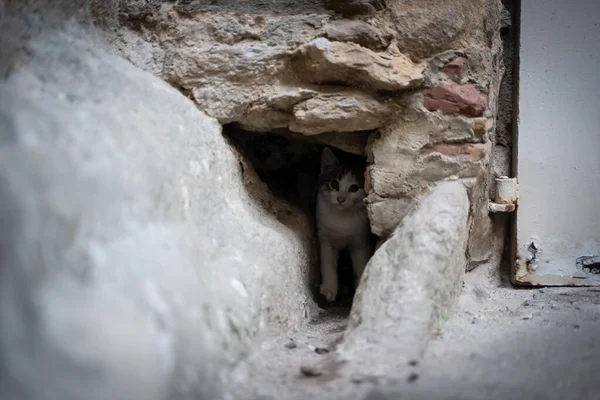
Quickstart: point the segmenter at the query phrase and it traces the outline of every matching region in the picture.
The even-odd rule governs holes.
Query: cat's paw
[[[328,302],[334,302],[337,296],[337,288],[333,288],[325,286],[326,285],[321,285],[320,289],[320,293],[325,297]]]

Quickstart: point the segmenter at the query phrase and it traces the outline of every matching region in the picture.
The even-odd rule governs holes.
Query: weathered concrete
[[[159,79],[106,52],[73,25],[67,25],[67,33],[38,26],[27,42],[27,58],[0,86],[0,217],[2,221],[0,261],[0,399],[161,399],[218,398],[221,373],[245,355],[252,340],[271,322],[291,327],[311,314],[311,303],[306,285],[308,258],[306,243],[307,222],[295,211],[264,194],[263,184],[248,172],[242,176],[239,161],[221,136],[219,123],[198,110],[191,101]],[[287,217],[290,229],[276,220],[256,203]],[[12,54],[0,54],[2,62],[13,62]]]
[[[385,374],[390,354],[394,354],[392,363],[405,363],[409,360],[420,358],[426,347],[430,333],[439,319],[448,312],[459,289],[467,262],[466,250],[469,227],[469,200],[465,188],[460,181],[442,183],[433,189],[404,220],[388,241],[380,247],[370,261],[365,271],[355,298],[349,321],[339,353],[341,359],[347,359],[357,362],[373,359],[379,360],[379,366],[369,366],[369,374],[378,375]]]
[[[380,378],[371,373],[371,365],[358,366],[353,373],[346,374],[352,363],[330,375],[313,378],[300,376],[299,365],[312,365],[327,356],[315,354],[314,346],[336,343],[345,323],[337,318],[326,315],[315,321],[306,332],[287,332],[263,344],[253,357],[244,361],[231,380],[239,399],[302,399],[371,400],[419,399],[428,400],[463,399],[472,400],[485,399],[500,400],[517,396],[524,399],[597,399],[600,388],[595,372],[600,366],[600,348],[596,337],[600,326],[600,298],[598,289],[553,288],[516,290],[510,285],[509,276],[488,265],[465,274],[462,292],[454,307],[438,324],[423,359],[390,365],[384,377]],[[297,346],[294,350],[284,347],[291,339]],[[386,356],[393,360],[397,354],[390,352]],[[376,359],[374,366],[383,359]]]
[[[418,87],[423,81],[423,70],[425,65],[414,64],[408,57],[401,55],[381,54],[354,43],[332,42],[324,38],[317,38],[299,49],[293,60],[293,64],[301,78],[311,83],[345,83],[365,88],[371,91],[381,90],[396,91]]]
[[[568,399],[598,399],[600,388],[596,372],[600,365],[600,347],[596,335],[600,327],[600,297],[597,289],[550,288],[535,290],[516,290],[485,275],[490,273],[489,269],[479,268],[466,276],[465,291],[449,320],[437,332],[436,339],[432,341],[423,360],[403,373],[371,390],[364,400],[394,400],[398,399],[433,400],[459,399],[464,400],[501,400],[510,398],[559,400]]]

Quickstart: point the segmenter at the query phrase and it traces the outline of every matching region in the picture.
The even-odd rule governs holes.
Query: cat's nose
[[[346,198],[343,196],[337,196],[337,199],[338,203],[342,204],[343,203],[345,202]]]

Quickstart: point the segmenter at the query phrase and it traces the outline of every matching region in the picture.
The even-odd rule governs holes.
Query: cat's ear
[[[338,167],[339,161],[330,148],[326,147],[322,150],[321,159],[321,173],[328,172]]]

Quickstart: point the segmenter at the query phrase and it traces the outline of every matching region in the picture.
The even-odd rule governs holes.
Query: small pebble
[[[296,342],[292,341],[285,344],[285,348],[289,349],[293,349],[297,348]]]
[[[378,383],[379,379],[377,376],[365,375],[356,375],[351,378],[351,382],[356,384],[369,383]]]
[[[574,327],[574,329],[579,329],[580,327],[580,325],[579,324],[575,324]]]
[[[318,354],[325,354],[329,352],[329,350],[328,348],[324,346],[320,346],[315,348],[315,352]]]
[[[407,363],[411,366],[417,366],[419,362],[417,361],[419,360],[411,360]]]
[[[419,374],[414,372],[410,374],[407,379],[408,382],[412,382],[416,381],[419,377]]]
[[[526,315],[521,318],[523,320],[529,320],[533,318],[533,315]]]
[[[313,367],[306,366],[302,366],[300,367],[300,371],[304,376],[311,377],[317,377],[322,375],[322,372],[319,371]]]

